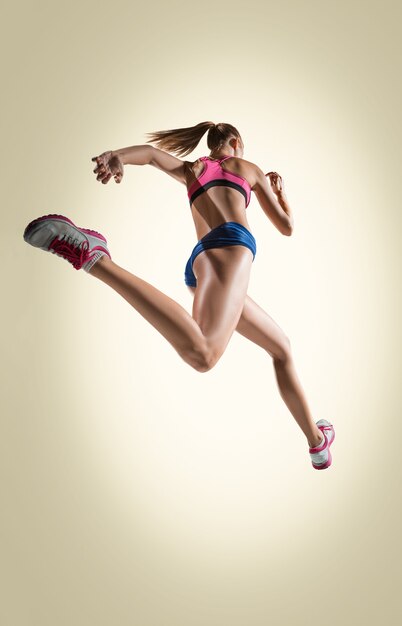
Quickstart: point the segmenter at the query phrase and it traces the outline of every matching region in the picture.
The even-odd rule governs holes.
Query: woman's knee
[[[201,373],[205,373],[211,370],[217,363],[221,357],[224,351],[224,349],[220,343],[213,342],[205,338],[205,342],[200,346],[194,347],[188,351],[185,360],[197,371]]]
[[[273,351],[269,351],[270,355],[272,356],[273,360],[281,362],[285,362],[292,358],[291,345],[289,337],[285,334],[283,334],[280,341]]]
[[[214,346],[208,345],[202,353],[199,354],[196,367],[197,371],[201,373],[205,373],[211,370],[217,363],[223,354],[223,350],[218,348]]]
[[[189,347],[184,351],[179,353],[183,360],[192,367],[192,368],[201,373],[207,372],[211,370],[220,358],[221,354],[205,339],[205,341],[201,342],[197,345]]]

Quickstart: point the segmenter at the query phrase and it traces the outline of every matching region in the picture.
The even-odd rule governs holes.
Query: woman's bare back
[[[200,239],[212,229],[224,222],[233,221],[240,223],[250,230],[248,223],[244,196],[235,189],[224,186],[211,187],[195,199],[191,207],[192,214],[198,239]],[[255,164],[238,157],[232,157],[221,164],[222,169],[246,179],[252,189],[255,185],[256,179]],[[187,161],[186,176],[188,189],[200,176],[204,170],[206,164],[198,158],[195,162]]]

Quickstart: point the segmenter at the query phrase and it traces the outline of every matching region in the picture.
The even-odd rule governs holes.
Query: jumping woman
[[[265,350],[272,358],[280,394],[307,439],[311,461],[315,469],[327,469],[332,463],[330,448],[335,436],[334,426],[324,418],[314,422],[296,372],[288,337],[278,325],[247,293],[251,268],[256,254],[256,241],[249,228],[246,212],[253,191],[264,212],[281,234],[291,236],[293,229],[293,219],[284,190],[281,176],[275,172],[264,173],[256,164],[243,159],[244,145],[238,129],[227,123],[216,124],[206,121],[191,127],[149,133],[147,144],[154,143],[160,147],[140,145],[104,152],[94,158],[96,179],[105,184],[113,177],[120,184],[124,173],[124,165],[152,165],[175,179],[186,188],[198,240],[185,266],[184,281],[193,296],[192,316],[178,303],[149,283],[118,265],[112,260],[105,237],[96,231],[78,227],[67,217],[55,214],[38,217],[26,226],[23,237],[27,243],[62,257],[78,270],[82,269],[110,286],[126,300],[167,339],[183,360],[199,372],[207,372],[217,364],[235,330]],[[210,154],[193,161],[183,160],[169,153],[185,156],[194,150],[206,131]]]

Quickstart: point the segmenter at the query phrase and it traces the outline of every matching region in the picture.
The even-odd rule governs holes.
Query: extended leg
[[[198,324],[193,318],[181,305],[149,283],[125,270],[105,255],[93,266],[89,273],[111,287],[124,298],[154,327],[167,339],[183,359],[198,371],[204,371],[207,367],[207,342]]]
[[[250,250],[242,246],[232,246],[224,248],[204,251],[196,259],[200,267],[211,269],[210,275],[204,271],[205,279],[200,279],[198,304],[193,317],[178,303],[149,283],[125,270],[105,255],[91,268],[89,273],[110,286],[121,295],[149,322],[167,339],[183,359],[198,371],[205,372],[213,367],[225,349],[230,337],[234,331],[242,308],[248,283],[252,257]],[[214,273],[218,269],[218,276]]]
[[[235,328],[242,309],[247,289],[253,253],[248,247],[231,244],[226,248],[201,250],[196,260],[204,277],[200,281],[195,315],[191,316],[182,306],[150,284],[119,266],[111,259],[106,238],[95,230],[78,228],[68,217],[57,214],[50,214],[35,219],[26,226],[23,236],[24,240],[32,246],[54,253],[70,262],[76,270],[82,269],[109,285],[124,298],[169,341],[183,360],[199,371],[207,371],[213,367],[223,352]],[[219,233],[228,229],[234,231],[234,225],[220,227]],[[222,244],[221,238],[214,243]],[[208,246],[212,243],[210,236]]]

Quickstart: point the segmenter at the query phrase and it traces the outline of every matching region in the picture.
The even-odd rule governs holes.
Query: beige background
[[[397,2],[219,2],[197,3],[22,2],[2,7],[2,340],[0,469],[1,485],[0,621],[3,626],[265,626],[344,625],[400,624],[401,507],[400,502],[400,312],[401,12]],[[94,177],[91,157],[105,150],[146,143],[146,132],[196,124],[205,120],[231,122],[241,131],[245,144],[245,158],[282,175],[296,225],[292,238],[282,237],[267,219],[253,196],[247,215],[258,246],[248,292],[289,334],[298,372],[315,419],[328,418],[336,426],[332,468],[318,473],[311,466],[305,439],[279,394],[270,357],[236,333],[216,368],[202,375],[185,365],[167,341],[113,290],[59,258],[26,245],[21,236],[27,223],[40,215],[57,212],[106,235],[113,259],[191,309],[192,298],[184,284],[184,267],[196,239],[184,187],[154,168],[127,167],[122,184],[101,185]],[[208,154],[204,138],[189,159]]]

